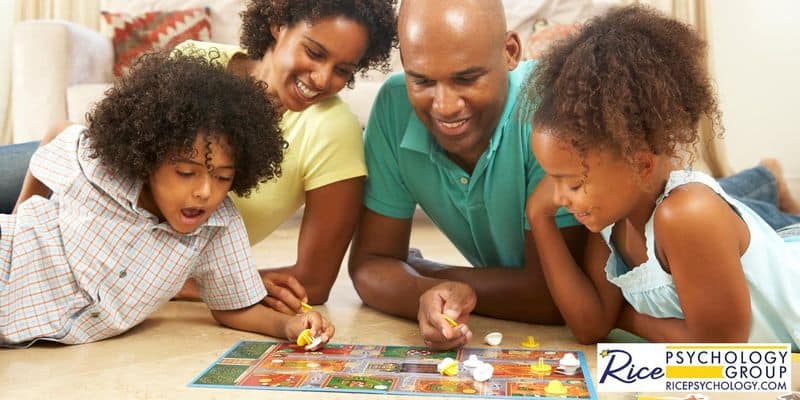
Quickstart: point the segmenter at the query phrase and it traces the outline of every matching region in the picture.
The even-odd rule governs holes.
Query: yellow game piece
[[[793,353],[792,356],[792,361],[795,361],[800,362],[800,353]]]
[[[448,362],[443,365],[442,366],[441,371],[440,371],[442,375],[453,376],[458,375],[458,371],[459,361],[450,359]]]
[[[305,329],[298,335],[296,343],[299,346],[305,346],[312,343],[313,341],[313,336],[312,338],[310,329]]]
[[[567,393],[567,388],[563,385],[561,381],[557,380],[551,380],[545,387],[545,392],[549,394],[562,395]]]
[[[532,364],[530,367],[531,371],[535,373],[542,374],[548,374],[552,371],[552,367],[548,364],[544,363],[544,358],[540,356],[538,363],[539,364]]]
[[[521,346],[528,348],[537,348],[539,347],[539,343],[535,341],[534,337],[532,336],[527,336],[526,340],[520,343]]]
[[[304,302],[301,302],[301,308],[303,313],[306,313],[312,310],[313,307],[310,305]]]
[[[452,326],[450,327],[455,327],[459,324],[458,323],[448,316],[444,314],[442,314],[443,319],[444,319]]]
[[[469,394],[474,394],[478,392],[475,389],[467,388],[466,388],[462,390],[462,393]]]

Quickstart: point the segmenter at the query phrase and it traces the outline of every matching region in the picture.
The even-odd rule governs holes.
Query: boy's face
[[[546,174],[552,178],[555,184],[553,202],[564,207],[573,214],[578,221],[593,232],[598,232],[610,225],[627,217],[634,208],[641,195],[638,185],[640,178],[629,164],[609,151],[591,150],[584,157],[569,143],[545,132],[534,130],[531,140],[533,152]]]
[[[206,135],[201,133],[196,137],[191,158],[181,157],[166,160],[152,173],[140,199],[140,205],[161,219],[166,221],[179,233],[191,233],[206,221],[226,197],[231,188],[235,172],[234,161],[229,153],[227,143],[214,137],[209,141]]]

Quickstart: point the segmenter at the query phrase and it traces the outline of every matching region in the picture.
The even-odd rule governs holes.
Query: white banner
[[[597,345],[598,392],[787,392],[791,386],[791,350],[789,344],[632,344],[602,343]]]

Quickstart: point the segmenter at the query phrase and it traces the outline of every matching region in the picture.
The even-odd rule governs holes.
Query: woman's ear
[[[282,31],[284,31],[286,27],[286,25],[279,25],[275,26],[271,26],[270,29],[271,34],[275,40],[277,42]]]

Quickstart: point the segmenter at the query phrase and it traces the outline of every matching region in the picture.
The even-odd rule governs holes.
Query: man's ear
[[[509,31],[505,33],[504,50],[505,63],[509,71],[514,70],[520,61],[522,52],[521,42],[517,33],[513,31]]]

